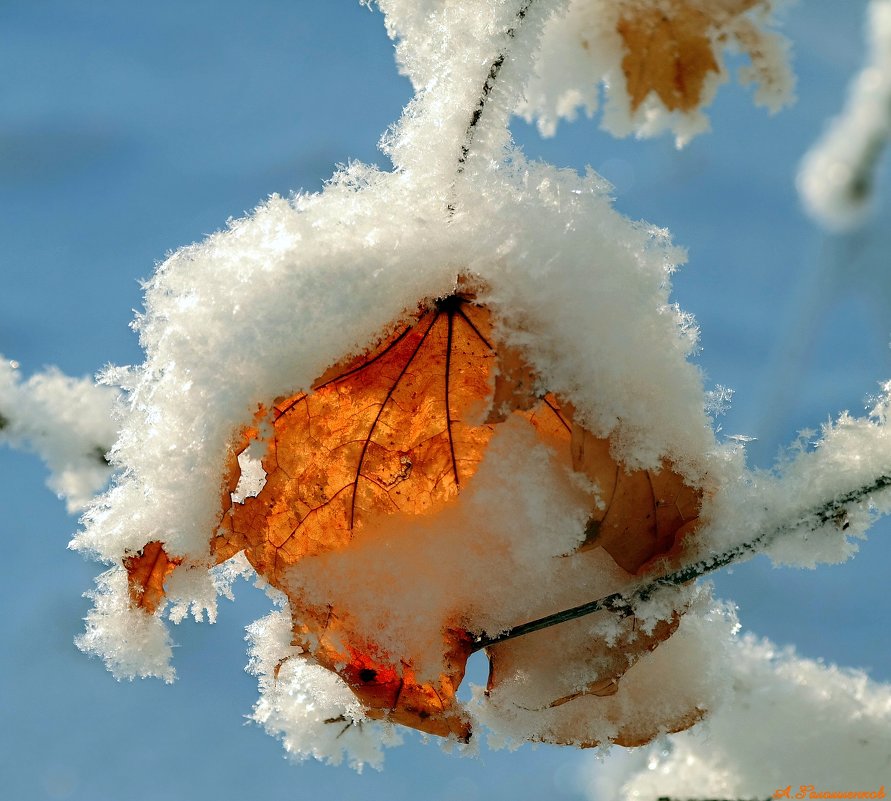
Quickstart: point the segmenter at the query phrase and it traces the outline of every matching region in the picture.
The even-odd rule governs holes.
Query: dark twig
[[[847,492],[817,508],[804,513],[792,521],[763,531],[754,538],[722,552],[691,564],[641,585],[628,593],[617,593],[516,626],[491,636],[483,633],[474,638],[473,650],[477,651],[490,646],[600,611],[609,611],[624,617],[632,615],[637,604],[649,599],[662,589],[678,587],[730,564],[750,558],[778,539],[803,528],[814,531],[831,522],[843,529],[848,528],[847,513],[849,505],[865,500],[875,493],[891,487],[891,475],[882,475],[869,484]]]

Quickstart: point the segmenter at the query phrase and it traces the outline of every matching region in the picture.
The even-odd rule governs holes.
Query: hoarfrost
[[[825,424],[809,449],[799,443],[783,456],[772,471],[741,471],[732,483],[714,495],[709,508],[713,525],[701,535],[713,551],[721,551],[766,535],[757,551],[767,553],[775,564],[808,568],[845,561],[857,552],[857,542],[879,514],[887,514],[891,506],[891,434],[887,425],[890,384],[886,384],[869,417],[855,418],[844,412],[835,422]],[[814,438],[817,432],[805,432]]]

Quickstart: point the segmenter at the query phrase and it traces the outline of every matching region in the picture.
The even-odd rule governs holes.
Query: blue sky
[[[375,143],[410,97],[410,86],[397,73],[381,17],[351,0],[158,0],[142,4],[98,0],[8,0],[0,5],[0,353],[20,361],[25,374],[52,364],[75,376],[142,359],[129,323],[141,303],[140,282],[171,249],[200,239],[275,192],[318,191],[336,164],[354,160],[385,162]],[[891,308],[886,204],[866,230],[848,237],[827,237],[803,216],[793,187],[797,161],[841,103],[846,83],[862,60],[862,0],[806,0],[786,12],[799,77],[798,104],[774,117],[752,106],[746,88],[724,86],[711,114],[713,130],[678,152],[669,139],[616,141],[587,120],[560,126],[556,138],[544,141],[522,121],[513,133],[530,156],[582,170],[589,164],[615,182],[619,210],[668,228],[689,253],[689,262],[675,278],[675,298],[702,326],[700,363],[710,383],[735,389],[733,408],[720,421],[724,433],[752,435],[751,461],[765,467],[800,428],[815,428],[844,408],[859,415],[878,381],[891,378]],[[176,630],[178,683],[120,683],[73,647],[96,566],[64,548],[77,523],[44,486],[44,469],[32,456],[0,450],[7,571],[1,585],[0,775],[8,798],[116,800],[283,799],[452,799],[581,798],[574,774],[585,754],[555,747],[525,748],[518,753],[483,751],[478,759],[460,759],[409,734],[407,746],[389,752],[383,773],[287,763],[278,744],[244,719],[256,696],[255,680],[244,673],[243,627],[266,611],[269,602],[254,589],[241,584],[234,604],[223,601],[217,626],[184,623]],[[718,594],[736,601],[744,628],[841,665],[866,667],[874,678],[891,680],[886,567],[891,557],[891,530],[882,523],[852,563],[814,572],[772,569],[763,558],[717,578]],[[885,167],[878,186],[887,191],[891,180]]]

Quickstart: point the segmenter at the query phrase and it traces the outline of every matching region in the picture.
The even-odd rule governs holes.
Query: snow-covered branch
[[[49,486],[61,497],[66,499],[68,511],[74,512],[86,506],[108,480],[111,473],[106,456],[117,438],[117,428],[112,411],[119,393],[108,387],[98,386],[92,380],[70,378],[53,368],[34,375],[22,382],[17,363],[0,358],[0,443],[36,452],[50,469]]]
[[[801,196],[807,210],[815,219],[831,230],[843,231],[855,228],[867,219],[874,195],[875,174],[881,157],[891,136],[891,0],[872,0],[868,8],[865,27],[868,40],[868,53],[864,67],[851,84],[844,109],[804,158],[798,179]]]
[[[853,505],[869,503],[875,495],[891,487],[891,474],[878,476],[868,484],[842,493],[818,507],[805,510],[790,520],[764,529],[756,537],[643,583],[631,591],[614,593],[590,602],[512,627],[493,635],[482,634],[474,638],[474,649],[478,650],[540,630],[601,611],[608,611],[624,617],[633,615],[639,604],[650,600],[661,591],[675,589],[730,565],[745,561],[768,550],[772,545],[788,535],[806,533],[819,534],[825,526],[844,533],[849,527],[848,512]]]
[[[477,105],[474,109],[465,134],[464,142],[461,148],[461,154],[458,161],[458,170],[459,174],[464,171],[465,164],[471,148],[476,130],[478,126],[495,87],[495,83],[509,55],[509,48],[525,20],[535,0],[524,0],[516,15],[513,26],[508,29],[505,35],[507,41],[505,46],[492,60],[487,77],[483,85]]]

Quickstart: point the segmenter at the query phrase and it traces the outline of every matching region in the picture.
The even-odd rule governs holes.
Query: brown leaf
[[[128,583],[131,603],[134,607],[143,609],[150,614],[154,613],[164,597],[164,583],[169,575],[183,560],[169,557],[160,541],[151,541],[145,545],[139,553],[125,558],[123,564],[128,574]]]
[[[619,687],[619,680],[643,655],[654,650],[659,644],[673,634],[680,622],[680,615],[676,613],[671,620],[659,621],[649,633],[642,632],[638,619],[631,616],[621,622],[621,635],[609,644],[604,640],[584,639],[585,661],[597,665],[597,672],[591,675],[584,685],[556,698],[544,700],[537,709],[554,708],[586,695],[603,697],[615,694]],[[491,691],[498,686],[499,675],[522,669],[529,676],[528,660],[522,652],[524,644],[531,644],[531,635],[528,639],[515,642],[509,641],[489,648],[490,668],[487,690]],[[545,630],[536,636],[541,640],[548,635]]]
[[[617,25],[625,52],[622,65],[632,112],[636,111],[650,93],[654,92],[669,111],[690,112],[702,103],[704,86],[709,73],[720,73],[720,67],[714,48],[721,31],[734,19],[763,0],[630,0],[625,4]]]
[[[629,574],[638,575],[662,561],[679,556],[687,536],[696,529],[703,495],[702,488],[690,486],[669,460],[663,460],[660,470],[626,470],[610,453],[611,443],[608,438],[597,437],[574,420],[575,412],[570,404],[562,403],[549,393],[539,406],[527,415],[543,439],[568,460],[572,469],[585,475],[596,487],[601,504],[593,510],[586,528],[586,536],[579,550],[601,547]]]
[[[659,471],[643,470],[628,471],[610,455],[610,439],[595,436],[576,421],[574,408],[549,393],[534,410],[525,413],[540,435],[576,471],[582,473],[596,485],[601,503],[592,513],[580,552],[602,547],[625,572],[634,576],[679,557],[697,526],[703,494],[701,487],[691,487],[666,459]],[[620,680],[639,660],[676,632],[682,612],[677,610],[669,620],[659,621],[646,633],[634,615],[621,621],[621,634],[613,641],[588,637],[582,627],[569,644],[562,626],[583,624],[583,620],[544,630],[488,648],[490,671],[487,692],[495,691],[506,676],[523,675],[522,701],[515,704],[526,711],[551,709],[587,696],[608,697],[622,691]],[[700,720],[704,711],[690,706],[668,718],[654,715],[645,721],[616,721],[619,730],[610,742],[628,747],[645,744],[660,734],[685,730]],[[536,735],[536,741],[591,747],[602,744],[562,729]],[[559,664],[572,662],[574,672],[584,671],[588,678],[581,686],[567,687]]]
[[[688,486],[683,477],[673,470],[670,462],[664,460],[660,471],[641,470],[627,471],[610,456],[610,440],[596,437],[580,426],[572,423],[572,457],[574,469],[583,473],[597,485],[604,506],[595,511],[589,520],[582,549],[599,546],[604,548],[623,569],[632,574],[640,574],[654,561],[677,555],[685,536],[696,528],[702,498],[702,490]]]

